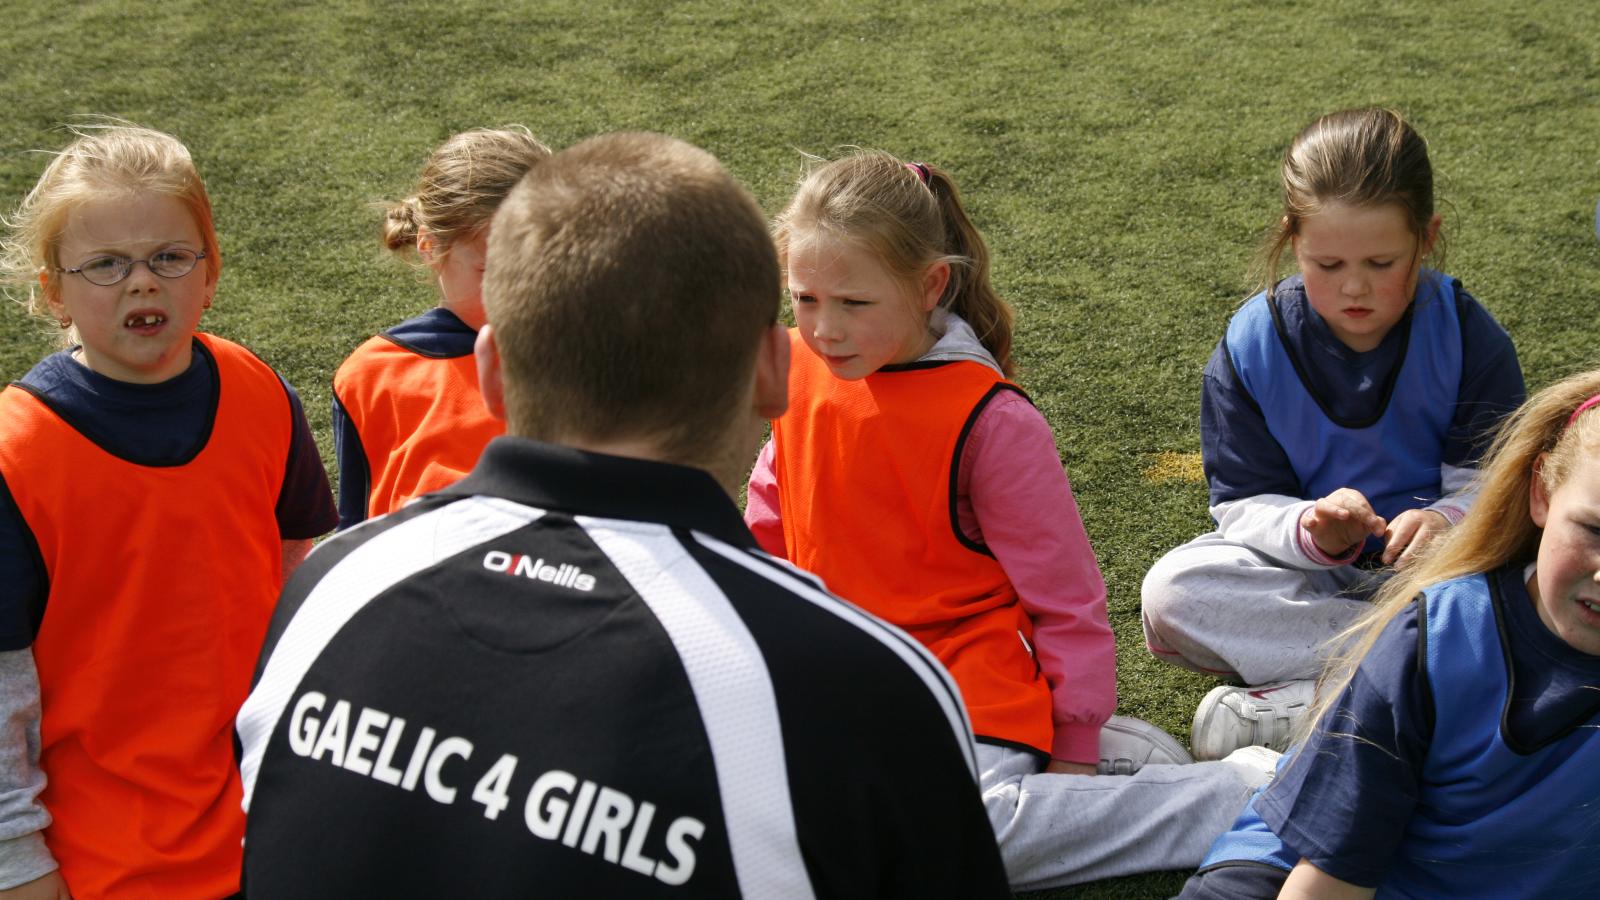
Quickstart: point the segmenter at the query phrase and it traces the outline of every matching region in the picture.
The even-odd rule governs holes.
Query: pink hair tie
[[[917,162],[908,162],[904,164],[906,168],[914,172],[925,186],[930,185],[930,174],[928,168],[923,163]]]
[[[1570,428],[1572,425],[1583,412],[1600,404],[1600,393],[1590,397],[1576,408],[1569,418],[1566,427]]]

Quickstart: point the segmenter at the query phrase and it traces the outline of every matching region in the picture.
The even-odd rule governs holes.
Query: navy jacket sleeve
[[[281,537],[286,540],[301,540],[315,538],[332,530],[338,519],[326,473],[308,424],[298,394],[285,380],[283,384],[290,402],[293,430],[284,478],[276,506],[276,514]]]
[[[332,419],[336,458],[339,471],[338,510],[338,527],[341,531],[366,520],[370,500],[371,484],[371,473],[359,432],[335,392],[332,396]]]
[[[1463,368],[1456,409],[1450,428],[1443,463],[1459,467],[1476,467],[1500,422],[1526,399],[1525,384],[1516,351],[1509,335],[1481,304],[1458,287],[1457,297],[1463,349]]]
[[[1204,371],[1201,404],[1201,435],[1203,464],[1209,487],[1211,505],[1266,494],[1300,496],[1301,487],[1287,454],[1268,429],[1264,414],[1236,374],[1223,340],[1219,342]]]
[[[0,651],[20,650],[31,646],[41,620],[48,591],[48,577],[34,537],[16,504],[4,479],[0,476],[0,585],[6,586],[0,593],[0,645]]]

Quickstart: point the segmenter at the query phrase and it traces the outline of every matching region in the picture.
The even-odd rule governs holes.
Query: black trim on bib
[[[1547,741],[1533,745],[1525,744],[1515,738],[1509,726],[1511,705],[1515,696],[1515,674],[1503,597],[1498,578],[1490,576],[1486,578],[1490,587],[1491,603],[1507,675],[1507,689],[1502,708],[1499,727],[1501,736],[1508,748],[1522,756],[1532,755],[1564,739],[1580,728],[1589,724],[1600,711],[1600,694],[1590,707],[1567,725],[1554,732]]]
[[[1409,341],[1416,299],[1409,304],[1401,319],[1393,328],[1401,329],[1399,353],[1384,382],[1380,402],[1371,416],[1362,420],[1345,419],[1335,416],[1329,404],[1313,385],[1304,366],[1287,337],[1287,330],[1276,302],[1275,289],[1267,304],[1273,321],[1275,332],[1302,385],[1317,404],[1322,413],[1332,422],[1340,427],[1350,429],[1364,429],[1376,424],[1384,415],[1406,361],[1409,350]]]
[[[953,364],[959,362],[972,360],[919,360],[913,362],[897,364],[889,364],[881,367],[873,374],[884,373],[891,373],[931,369]]]
[[[990,401],[1002,391],[1013,391],[1032,405],[1031,399],[1020,387],[1003,381],[994,384],[976,404],[960,430],[951,461],[948,490],[948,504],[950,524],[955,537],[960,544],[970,550],[992,558],[995,554],[985,545],[973,541],[962,532],[958,515],[957,492],[960,462],[966,442],[979,417]]]
[[[1027,753],[1036,758],[1041,763],[1041,769],[1051,761],[1050,755],[1033,746],[1013,741],[983,735],[975,734],[974,738],[975,742],[1010,749]]]
[[[1417,653],[1416,668],[1425,704],[1424,709],[1430,741],[1436,724],[1436,710],[1435,701],[1427,666],[1428,654],[1428,612],[1426,596],[1420,592],[1412,599],[1417,607]]]
[[[1195,874],[1199,875],[1220,869],[1238,867],[1263,869],[1280,874],[1286,878],[1289,870],[1267,863],[1254,860],[1223,860],[1196,870]]]

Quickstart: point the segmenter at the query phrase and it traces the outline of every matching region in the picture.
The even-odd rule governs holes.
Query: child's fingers
[[[1392,562],[1397,570],[1403,570],[1428,543],[1449,527],[1449,521],[1441,514],[1428,510],[1410,510],[1396,518],[1396,537],[1393,542],[1394,554],[1386,551],[1384,562]],[[1403,528],[1404,534],[1399,534]]]
[[[1334,494],[1317,501],[1313,509],[1315,513],[1325,520],[1344,521],[1349,519],[1352,511]]]
[[[1387,531],[1385,549],[1381,557],[1382,561],[1385,565],[1393,564],[1408,548],[1412,541],[1416,527],[1415,519],[1401,515]]]

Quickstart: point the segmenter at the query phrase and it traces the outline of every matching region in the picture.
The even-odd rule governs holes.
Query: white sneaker
[[[1223,758],[1221,762],[1232,766],[1246,786],[1253,791],[1272,780],[1282,753],[1263,746],[1251,745],[1235,750]]]
[[[1194,761],[1180,743],[1157,726],[1137,718],[1113,715],[1103,726],[1100,735],[1100,757],[1097,767],[1098,775],[1132,775],[1147,764],[1187,764]]]
[[[1199,704],[1191,728],[1191,744],[1196,760],[1220,760],[1239,748],[1255,745],[1265,746],[1281,752],[1286,749],[1295,726],[1313,702],[1316,683],[1310,679],[1253,686],[1220,686],[1210,691]]]

